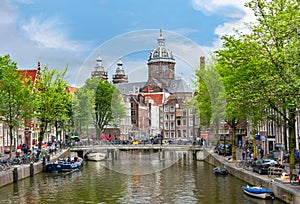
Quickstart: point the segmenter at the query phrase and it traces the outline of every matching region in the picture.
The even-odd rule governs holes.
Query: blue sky
[[[160,28],[166,40],[166,45],[174,54],[176,61],[176,75],[184,78],[188,81],[192,80],[193,71],[198,65],[200,56],[205,55],[221,47],[220,37],[225,34],[232,34],[233,29],[246,30],[244,22],[253,21],[253,16],[251,11],[243,6],[246,0],[156,0],[149,1],[142,0],[15,0],[1,0],[0,7],[0,55],[9,54],[13,61],[17,62],[19,69],[35,69],[38,61],[47,66],[62,69],[66,66],[70,67],[68,79],[71,85],[81,86],[85,79],[90,77],[90,73],[94,68],[99,49],[103,64],[110,76],[114,73],[118,59],[122,59],[125,71],[129,76],[129,81],[145,81],[147,77],[147,61],[150,51],[156,47]]]

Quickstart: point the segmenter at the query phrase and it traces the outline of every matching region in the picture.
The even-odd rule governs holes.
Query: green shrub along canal
[[[144,167],[135,168],[135,165],[127,166],[132,173],[131,175],[118,172],[106,167],[105,162],[85,162],[84,166],[81,170],[70,173],[57,174],[45,173],[40,173],[36,175],[5,186],[0,189],[0,203],[3,204],[17,203],[22,204],[61,203],[65,204],[72,203],[156,203],[193,203],[214,204],[218,203],[227,204],[244,204],[265,203],[280,204],[285,203],[279,200],[261,200],[247,196],[242,191],[241,186],[248,185],[244,182],[231,175],[225,176],[216,176],[213,172],[213,166],[202,161],[195,161],[183,158],[173,164],[158,172],[147,174],[142,174],[138,171]],[[115,165],[116,162],[109,165]]]

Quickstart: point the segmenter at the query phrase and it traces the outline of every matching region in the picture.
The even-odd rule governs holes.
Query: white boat
[[[89,161],[101,161],[106,159],[106,155],[105,153],[95,152],[90,152],[85,155],[85,159]]]
[[[242,186],[243,191],[248,195],[259,198],[266,199],[268,198],[273,199],[275,198],[273,191],[262,187],[261,186],[257,187]]]

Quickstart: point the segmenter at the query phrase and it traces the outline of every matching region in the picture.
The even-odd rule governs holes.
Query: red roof
[[[34,84],[35,84],[36,77],[38,72],[38,70],[20,70],[20,74],[23,75],[24,75],[24,76],[23,80],[28,79],[30,78],[33,85]]]
[[[80,89],[75,87],[69,86],[67,88],[67,92],[73,94],[74,94],[74,92],[78,89]]]
[[[153,105],[160,106],[158,105],[162,105],[164,98],[164,93],[144,93],[145,97],[145,100],[153,100]]]

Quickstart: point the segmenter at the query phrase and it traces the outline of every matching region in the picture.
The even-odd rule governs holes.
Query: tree
[[[8,125],[9,129],[10,143],[10,150],[12,151],[13,131],[14,129],[20,127],[21,123],[32,116],[33,110],[33,99],[31,81],[30,79],[24,79],[24,77],[17,69],[17,64],[11,61],[9,54],[5,56],[0,58],[0,102],[0,115],[4,118],[4,122]],[[10,152],[11,157],[11,151]]]
[[[95,110],[95,98],[97,87],[100,81],[100,79],[95,77],[86,80],[85,83],[82,88],[78,89],[75,93],[74,99],[73,102],[73,119],[75,124],[75,128],[79,128],[80,132],[82,131],[82,127],[86,127],[86,128],[91,124],[93,125],[96,130],[97,130],[98,125],[97,124]]]
[[[73,118],[76,130],[78,128],[80,134],[84,133],[89,134],[88,129],[89,125],[94,124],[93,121],[95,110],[95,97],[94,90],[91,90],[84,86],[83,87],[75,91],[73,101]]]
[[[195,99],[197,102],[198,109],[198,113],[200,117],[200,125],[206,127],[212,126],[215,131],[216,139],[218,138],[219,130],[219,125],[221,121],[225,119],[226,111],[225,112],[226,103],[225,92],[223,83],[220,78],[219,74],[216,68],[216,64],[214,60],[206,67],[199,67],[196,71],[196,77],[195,86],[196,88],[195,93],[196,91]]]
[[[39,149],[41,149],[42,142],[44,138],[44,135],[47,130],[48,126],[52,124],[56,124],[56,129],[58,126],[58,121],[63,127],[63,123],[68,120],[68,116],[69,108],[71,100],[70,99],[70,95],[66,92],[67,88],[67,83],[65,79],[65,75],[67,68],[60,72],[56,69],[49,70],[46,66],[41,70],[41,73],[37,81],[35,92],[35,97],[36,107],[35,114],[39,121],[40,132],[39,137]]]
[[[53,104],[52,104],[54,108],[54,121],[52,121],[56,131],[56,135],[57,139],[60,134],[62,129],[66,130],[66,126],[69,122],[72,116],[72,113],[70,112],[72,104],[72,96],[71,94],[67,92],[68,83],[67,82],[64,78],[67,70],[67,68],[60,72],[57,72],[55,80],[53,82],[53,87],[55,91],[53,94],[53,96],[55,99]]]
[[[121,95],[117,88],[112,85],[108,82],[106,81],[100,80],[97,87],[95,98],[95,116],[97,127],[96,129],[97,137],[104,131],[105,127],[109,125],[116,126],[119,122],[121,118],[125,116],[125,108],[123,104],[121,102]]]
[[[297,108],[300,103],[300,96],[299,61],[300,57],[299,47],[300,43],[299,34],[299,21],[300,17],[299,8],[299,1],[295,0],[275,0],[271,1],[253,0],[245,5],[253,10],[256,17],[256,22],[249,25],[250,34],[246,34],[238,33],[234,36],[224,36],[223,49],[217,52],[218,56],[218,60],[222,65],[221,69],[226,69],[222,78],[232,83],[230,90],[232,96],[240,101],[243,107],[248,104],[248,117],[254,120],[258,121],[258,116],[265,113],[266,109],[271,109],[277,112],[287,124],[289,135],[289,143],[290,165],[291,171],[295,166],[294,150],[296,146],[295,143],[295,127]]]

